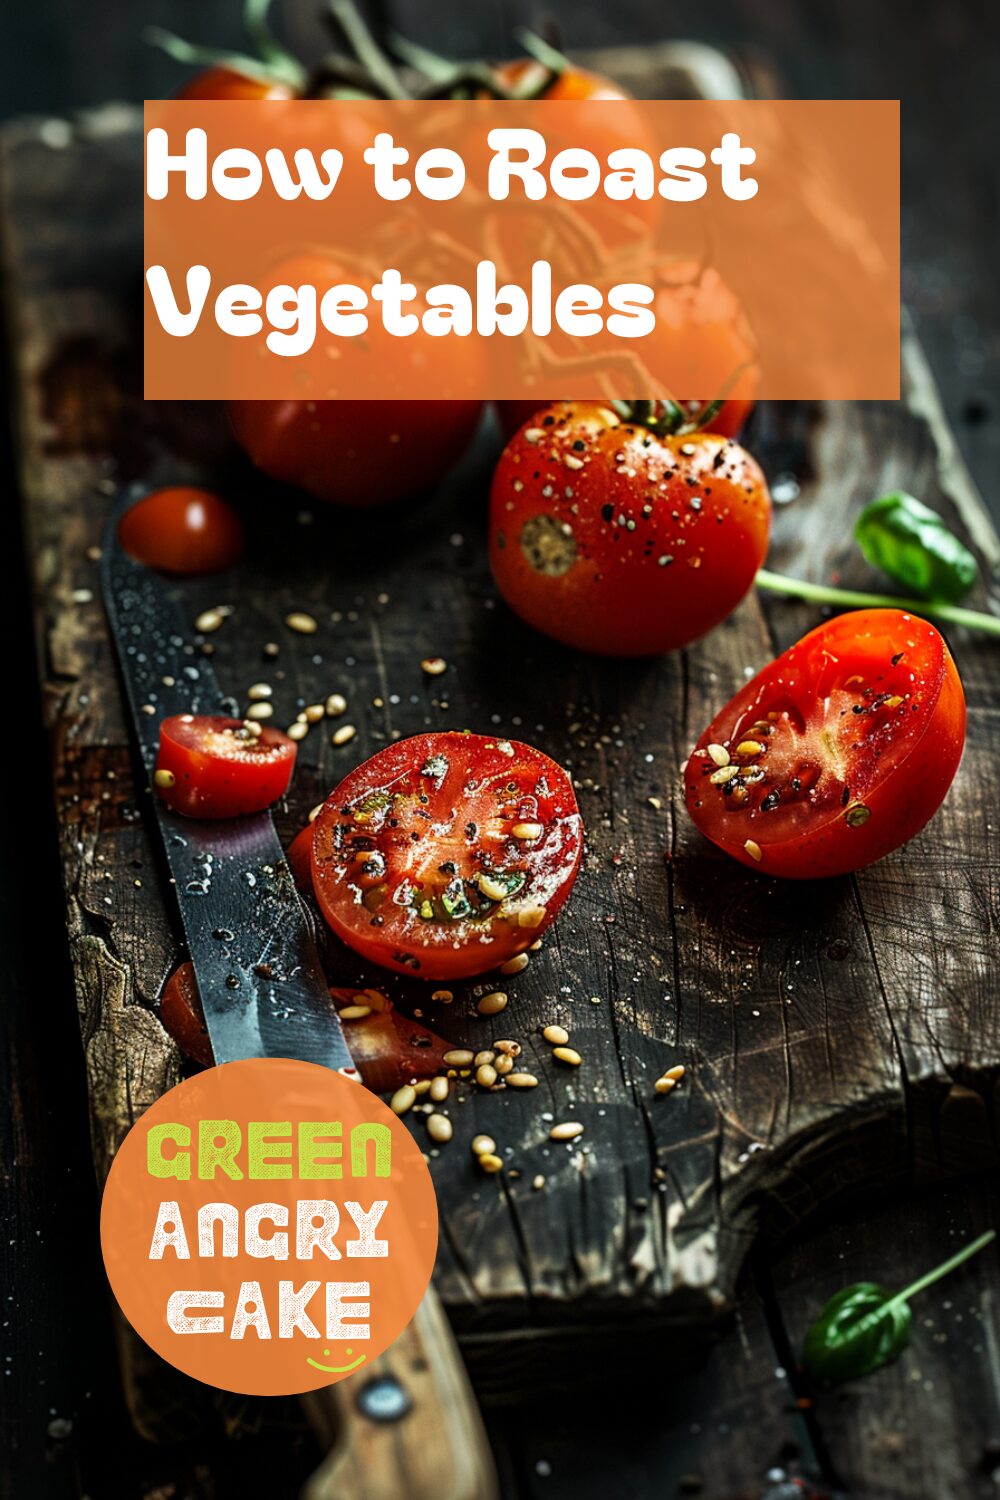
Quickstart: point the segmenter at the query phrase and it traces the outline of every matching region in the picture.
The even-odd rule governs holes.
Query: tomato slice
[[[159,571],[182,576],[208,575],[228,569],[239,560],[245,550],[245,532],[239,517],[228,503],[209,491],[187,487],[171,487],[154,492],[134,504],[123,516],[119,524],[119,540],[124,550],[136,560]]]
[[[329,797],[314,823],[313,856],[315,894],[329,926],[354,950],[384,967],[433,980],[478,975],[525,951],[552,922],[572,889],[582,851],[582,821],[569,777],[556,763],[532,747],[500,738],[463,733],[422,734],[387,747],[351,773]]]
[[[204,1014],[192,963],[186,960],[171,974],[164,989],[159,1006],[159,1015],[164,1028],[186,1055],[194,1061],[206,1067],[212,1066],[214,1058],[211,1042],[204,1019]]]
[[[154,786],[159,796],[176,812],[198,819],[225,819],[260,811],[277,801],[287,790],[295,763],[296,745],[287,736],[271,728],[224,717],[183,714],[165,719],[161,724]]]
[[[694,823],[715,843],[748,866],[773,875],[810,879],[846,873],[866,866],[915,836],[939,807],[958,769],[965,740],[966,708],[960,677],[942,638],[930,623],[898,610],[878,609],[845,614],[811,631],[738,692],[700,738],[685,770],[685,796]]]

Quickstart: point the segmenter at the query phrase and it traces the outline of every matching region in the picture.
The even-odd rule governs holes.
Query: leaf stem
[[[886,1303],[886,1307],[906,1303],[916,1294],[948,1274],[995,1240],[997,1232],[991,1229],[966,1246],[945,1262],[925,1274],[902,1291],[896,1294]]]
[[[906,598],[835,588],[794,579],[763,569],[756,576],[756,585],[763,590],[813,603],[826,604],[841,608],[896,608],[921,616],[927,616],[1000,637],[1000,616],[967,609],[940,601]]]

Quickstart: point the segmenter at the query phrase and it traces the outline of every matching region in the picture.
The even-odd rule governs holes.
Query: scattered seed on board
[[[314,703],[306,706],[302,712],[302,716],[305,720],[307,724],[313,725],[321,721],[325,714],[325,709],[323,704],[319,703]]]
[[[280,649],[279,644],[272,642],[267,642],[263,648],[263,657],[270,659],[274,659],[279,655]]]
[[[344,746],[355,738],[357,733],[356,727],[350,724],[341,726],[332,736],[331,739],[332,744],[336,747]]]
[[[552,1127],[549,1133],[549,1138],[554,1141],[569,1141],[577,1138],[583,1134],[585,1129],[584,1125],[578,1122],[565,1122]]]
[[[347,708],[347,699],[338,693],[333,693],[326,698],[325,709],[327,717],[336,717],[344,713]]]
[[[513,1060],[510,1056],[500,1055],[496,1059],[493,1065],[497,1073],[500,1077],[504,1077],[513,1070]]]
[[[530,961],[527,953],[521,953],[501,965],[499,972],[506,976],[514,975],[523,971],[528,965]]]
[[[304,722],[298,721],[287,728],[286,732],[288,737],[295,742],[299,742],[305,738],[309,731],[309,725]]]
[[[449,1004],[453,1002],[454,996],[452,991],[444,989],[440,989],[433,992],[431,997],[432,1001],[444,1004]]]
[[[479,1156],[495,1153],[496,1149],[496,1144],[493,1138],[485,1134],[478,1134],[471,1140],[471,1149],[474,1155]]]
[[[576,1050],[566,1046],[556,1046],[553,1050],[553,1057],[558,1061],[570,1066],[580,1066],[582,1062],[582,1057]]]
[[[247,691],[247,697],[250,702],[254,702],[266,700],[272,697],[273,690],[270,684],[263,682],[259,682],[250,686]]]
[[[498,1014],[505,1009],[508,1003],[508,997],[506,993],[497,991],[489,993],[481,998],[477,1005],[477,1010],[480,1015],[489,1016]]]
[[[762,858],[762,851],[758,843],[751,839],[747,839],[744,845],[744,849],[749,856],[756,861],[760,862]]]
[[[483,1088],[491,1088],[497,1081],[498,1075],[494,1067],[489,1064],[483,1064],[478,1067],[476,1071],[475,1078],[476,1084]]]
[[[507,1085],[514,1088],[532,1088],[537,1086],[538,1080],[536,1076],[526,1072],[511,1072],[506,1078]]]
[[[409,1111],[413,1106],[417,1097],[416,1089],[411,1085],[405,1085],[396,1090],[390,1101],[390,1107],[394,1113],[400,1116]]]
[[[446,661],[440,657],[426,657],[421,662],[421,668],[424,673],[429,676],[434,677],[442,675],[445,671],[447,667]]]
[[[477,1157],[477,1162],[480,1169],[489,1175],[493,1175],[500,1172],[504,1166],[502,1160],[498,1155],[490,1153],[485,1153]]]
[[[450,1090],[449,1080],[445,1077],[437,1077],[429,1082],[428,1094],[431,1100],[436,1103],[443,1103],[448,1099]]]
[[[153,780],[156,787],[163,789],[168,789],[175,785],[176,779],[174,773],[166,769],[160,769],[155,771]]]
[[[654,1089],[657,1094],[663,1095],[668,1093],[676,1087],[677,1080],[665,1076],[658,1079],[654,1085]]]
[[[427,1132],[435,1142],[443,1144],[451,1140],[453,1135],[453,1128],[451,1120],[445,1116],[437,1113],[433,1113],[427,1117]]]
[[[252,722],[268,719],[272,717],[274,712],[273,704],[267,701],[257,701],[251,703],[247,711],[246,717]]]
[[[285,616],[285,623],[288,628],[297,633],[312,635],[319,629],[316,621],[309,613],[294,611]]]
[[[356,1020],[365,1018],[372,1013],[372,1007],[368,1005],[351,1005],[341,1009],[338,1013],[341,1020]]]
[[[471,1050],[461,1049],[453,1049],[443,1054],[443,1061],[445,1065],[455,1068],[464,1068],[472,1065],[474,1058],[474,1054]]]
[[[545,1185],[546,1180],[543,1174],[537,1174],[532,1181],[532,1188],[536,1191],[541,1190]]]
[[[210,608],[199,614],[196,618],[194,624],[196,631],[203,634],[212,633],[221,627],[225,618],[225,613],[220,608]]]
[[[569,1033],[561,1026],[553,1024],[545,1027],[542,1032],[542,1035],[545,1040],[554,1046],[563,1046],[569,1042]]]
[[[498,1053],[514,1058],[518,1057],[521,1053],[522,1049],[520,1044],[515,1041],[506,1039],[501,1039],[493,1043],[494,1050]]]

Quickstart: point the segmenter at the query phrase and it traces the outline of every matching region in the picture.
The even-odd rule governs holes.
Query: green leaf
[[[858,1283],[847,1286],[829,1300],[807,1333],[803,1349],[803,1362],[809,1375],[817,1381],[837,1383],[861,1377],[895,1360],[909,1341],[912,1319],[908,1303],[913,1296],[949,1273],[994,1240],[995,1232],[989,1231],[895,1295],[874,1283]]]
[[[938,514],[912,496],[903,492],[893,492],[870,503],[862,512],[856,524],[854,534],[866,559],[894,579],[923,598],[958,603],[969,591],[977,577],[978,567],[975,557],[946,526]]]

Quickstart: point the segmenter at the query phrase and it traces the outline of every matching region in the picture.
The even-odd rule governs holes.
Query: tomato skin
[[[286,851],[286,856],[293,880],[297,890],[304,893],[311,893],[313,888],[312,877],[312,856],[313,828],[311,823],[300,830]]]
[[[257,100],[269,99],[286,100],[296,97],[295,92],[289,85],[279,80],[253,76],[234,67],[220,65],[206,69],[187,82],[174,96],[181,100],[205,100],[228,99]]]
[[[170,975],[160,1000],[159,1016],[164,1028],[186,1055],[201,1066],[211,1067],[214,1062],[214,1055],[205,1020],[192,962],[186,961]]]
[[[513,610],[532,626],[576,649],[611,656],[651,656],[686,646],[724,619],[747,593],[766,554],[771,504],[762,472],[751,456],[726,438],[704,432],[663,439],[596,403],[560,402],[520,430],[501,455],[491,490],[490,560],[499,591]]]
[[[519,429],[547,407],[557,403],[550,401],[520,400],[506,400],[494,402],[500,427],[505,439],[509,441]],[[724,402],[718,413],[706,423],[701,430],[731,437],[738,436],[754,408],[755,403],[752,399],[742,400],[731,399]],[[682,403],[687,411],[693,416],[705,403],[696,401]]]
[[[216,494],[192,487],[169,487],[149,494],[129,508],[119,522],[119,541],[124,550],[136,560],[159,571],[181,576],[197,576],[213,574],[230,568],[243,556],[246,540],[243,525],[235,511]]]
[[[685,768],[685,798],[691,818],[709,839],[742,863],[765,874],[802,880],[840,875],[866,867],[914,837],[937,811],[957,772],[965,741],[966,709],[961,680],[943,639],[930,623],[898,610],[878,609],[844,614],[816,628],[744,686],[702,734]],[[757,764],[774,771],[761,783],[750,805],[727,811],[725,791],[708,780],[718,769],[707,748],[745,743],[772,704],[784,704],[800,729],[789,736],[781,717]],[[812,763],[821,773],[813,788],[781,814],[793,759],[797,770]],[[779,805],[768,811],[759,806],[767,786],[778,790]],[[746,846],[748,839],[760,852],[760,860]]]
[[[346,400],[319,402],[230,400],[227,410],[233,434],[256,466],[273,478],[296,487],[322,501],[346,507],[371,508],[410,498],[437,485],[461,457],[479,422],[484,403],[475,400],[370,402]]]
[[[158,796],[176,812],[197,819],[226,819],[264,810],[284,795],[290,782],[296,755],[296,744],[278,731],[265,726],[259,736],[248,735],[240,720],[216,716],[182,714],[167,718],[161,723],[155,785]],[[170,774],[174,781],[160,786],[160,773]]]
[[[313,824],[313,886],[320,909],[334,933],[364,958],[400,973],[434,980],[466,978],[487,972],[530,947],[553,922],[570,894],[582,854],[582,823],[570,779],[560,766],[532,747],[494,737],[450,732],[420,735],[389,745],[355,770],[332,792]],[[490,881],[507,883],[507,894],[491,895]],[[539,834],[512,833],[514,829],[540,828]]]

